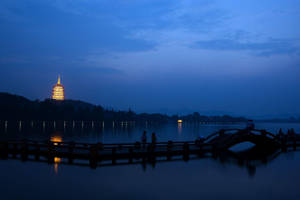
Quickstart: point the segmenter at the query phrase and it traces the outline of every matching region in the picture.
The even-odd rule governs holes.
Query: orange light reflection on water
[[[55,174],[58,174],[58,164],[61,163],[62,159],[58,157],[54,157],[54,170]],[[62,137],[60,136],[52,136],[50,139],[51,142],[53,142],[53,145],[57,146],[59,142],[62,142]]]
[[[61,161],[61,158],[57,157],[54,157],[54,170],[55,174],[58,174],[58,163],[62,162]]]

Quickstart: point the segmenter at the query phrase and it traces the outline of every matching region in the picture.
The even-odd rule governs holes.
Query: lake
[[[250,168],[230,159],[226,160],[209,158],[193,159],[186,161],[158,162],[154,165],[149,164],[145,165],[133,165],[99,167],[94,169],[87,167],[59,164],[61,163],[48,164],[28,161],[24,162],[17,160],[0,160],[0,183],[1,199],[131,199],[252,199],[300,199],[300,192],[299,188],[300,182],[300,154],[296,151],[278,154],[276,158],[255,163],[255,168]],[[113,128],[107,125],[100,129],[64,131],[55,130],[51,132],[35,131],[2,131],[0,135],[1,139],[29,138],[42,140],[52,138],[59,138],[63,141],[100,142],[108,143],[119,142],[132,142],[139,141],[143,131],[146,130],[149,135],[154,131],[157,135],[158,141],[172,141],[194,140],[199,136],[206,136],[220,129],[229,128],[243,128],[245,124],[225,125],[212,125],[186,124],[180,125],[174,124],[151,126],[125,126]],[[265,129],[276,134],[281,127],[285,132],[289,128],[294,128],[296,132],[300,134],[300,124],[258,123],[256,129]]]

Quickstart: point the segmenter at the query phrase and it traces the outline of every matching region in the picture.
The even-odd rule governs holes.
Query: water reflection
[[[52,141],[54,146],[60,145],[58,144],[63,141],[61,136],[52,136],[50,139],[51,143]],[[54,157],[54,170],[55,174],[58,174],[58,164],[61,163],[62,159],[61,161],[61,158],[57,157]]]
[[[178,123],[178,134],[181,135],[182,133],[182,123]]]
[[[220,154],[215,157],[215,159],[219,161],[221,165],[229,164],[232,165],[238,166],[238,167],[247,169],[247,170],[249,177],[254,177],[256,173],[256,169],[260,167],[265,166],[269,164],[275,160],[279,155],[284,153],[280,151],[282,150],[261,148],[257,146],[255,146],[251,148],[243,151],[237,152],[228,150],[228,151],[221,152]]]
[[[48,140],[51,135],[58,135],[62,137],[64,141],[70,141],[94,143],[101,142],[105,143],[134,142],[139,141],[144,130],[148,132],[156,132],[158,141],[182,141],[186,140],[190,141],[195,139],[200,136],[207,136],[221,129],[236,128],[244,128],[246,124],[210,124],[190,123],[186,122],[182,123],[166,124],[163,125],[159,124],[152,124],[148,123],[142,124],[128,123],[127,126],[120,123],[105,123],[97,121],[88,123],[89,122],[75,121],[66,122],[66,128],[64,128],[64,121],[60,125],[57,121],[57,127],[54,131],[53,125],[53,121],[49,122],[49,121],[34,122],[33,128],[30,123],[22,123],[22,132],[18,131],[18,123],[6,122],[2,123],[0,135],[0,139],[6,139],[10,140],[21,139],[44,140]],[[280,128],[285,132],[290,128],[294,128],[296,132],[300,132],[300,124],[258,123],[256,125],[258,129],[265,129],[270,132],[277,134]],[[84,123],[84,127],[82,130],[82,123]]]
[[[54,157],[54,170],[55,174],[58,174],[58,164],[61,163],[61,158],[57,157]]]
[[[14,157],[8,157],[12,160],[1,160],[0,173],[1,199],[40,199],[40,194],[45,194],[42,199],[82,199],[89,197],[96,199],[190,199],[256,199],[260,200],[271,199],[299,199],[300,193],[298,186],[300,182],[299,168],[300,164],[300,152],[286,152],[288,153],[274,152],[264,156],[254,153],[239,152],[238,154],[227,152],[217,155],[201,155],[192,157],[184,161],[182,157],[174,157],[170,160],[154,159],[147,158],[134,161],[132,164],[119,161],[114,164],[110,162],[99,162],[96,169],[90,169],[89,160],[80,162],[76,160],[71,164],[68,159],[55,157],[54,164],[49,165],[47,158],[42,157],[38,160],[31,156],[26,161],[26,165],[21,162],[21,157],[17,157],[20,161],[15,161]],[[38,128],[28,130],[27,124],[22,124],[22,132],[18,132],[18,124],[14,125],[7,121],[1,128],[0,139],[21,139],[25,138],[42,141],[49,139],[55,143],[70,141],[92,143],[102,142],[106,143],[133,142],[140,140],[143,131],[156,133],[159,141],[166,141],[171,140],[176,141],[193,140],[201,135],[206,136],[220,129],[245,127],[242,125],[215,125],[189,124],[184,122],[183,126],[179,127],[177,123],[163,126],[153,126],[149,124],[141,126],[130,127],[122,126],[116,123],[112,124],[105,123],[105,131],[102,122],[95,122],[94,129],[85,128],[81,132],[81,124],[70,122],[66,127],[65,131],[58,132],[52,129],[53,121],[50,127],[43,121]],[[282,124],[262,123],[257,125],[257,129],[265,129],[273,133],[277,133],[281,127],[285,133],[288,128],[295,128],[296,133],[300,133],[300,124]],[[73,180],[75,174],[77,182]],[[19,180],[17,186],[15,180]],[[38,123],[34,123],[35,128]]]

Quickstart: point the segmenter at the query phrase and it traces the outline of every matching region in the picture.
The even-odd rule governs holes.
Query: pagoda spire
[[[59,74],[57,84],[61,84],[61,79]]]

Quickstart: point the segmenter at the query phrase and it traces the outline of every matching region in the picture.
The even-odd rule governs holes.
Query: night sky
[[[126,109],[130,108],[138,112],[159,112],[173,114],[184,114],[197,111],[201,114],[228,114],[255,117],[273,117],[300,116],[300,0],[148,0],[0,0],[0,91],[14,93],[32,99],[50,98],[52,86],[56,83],[58,74],[61,74],[66,93],[66,98],[83,100],[109,108]]]

